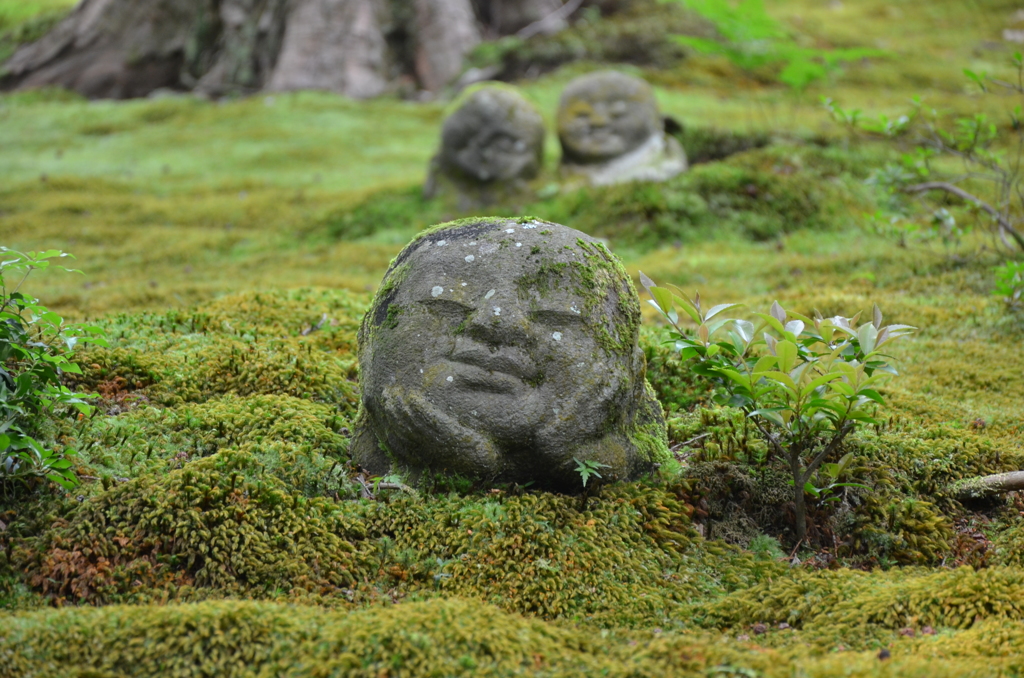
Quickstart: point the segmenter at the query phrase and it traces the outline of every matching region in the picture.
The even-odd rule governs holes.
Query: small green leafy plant
[[[860,48],[827,50],[799,45],[782,25],[769,15],[763,0],[741,0],[737,3],[722,2],[722,0],[662,0],[678,2],[710,21],[724,38],[723,42],[690,36],[676,36],[676,41],[700,52],[724,56],[737,66],[745,70],[753,70],[768,65],[779,66],[779,80],[793,92],[800,93],[814,82],[825,78],[842,63],[885,54],[881,50]]]
[[[822,102],[835,121],[847,129],[848,140],[862,135],[893,141],[901,150],[900,160],[879,170],[873,181],[893,192],[918,196],[931,216],[931,235],[938,236],[947,247],[958,240],[967,231],[942,204],[949,200],[962,202],[987,225],[999,248],[1018,255],[1024,248],[1024,233],[1019,226],[1024,219],[1024,118],[1020,104],[1014,107],[1005,126],[1000,126],[984,113],[956,117],[950,122],[937,110],[924,106],[920,98],[914,97],[909,111],[892,119],[882,114],[875,121],[864,117],[859,110],[844,110],[831,99],[824,98]],[[965,74],[987,97],[999,91],[1014,97],[1024,94],[1024,56],[1017,52],[1011,60],[1018,74],[1014,83],[965,70]],[[961,166],[951,171],[949,160],[955,161]]]
[[[25,481],[32,477],[46,478],[68,489],[79,483],[71,468],[75,450],[69,448],[60,450],[39,440],[40,418],[66,411],[86,416],[94,410],[87,400],[93,396],[72,391],[61,382],[64,373],[80,374],[81,370],[71,359],[75,347],[82,343],[107,344],[100,329],[93,326],[65,323],[62,317],[20,290],[32,271],[51,267],[70,272],[74,271],[50,261],[71,256],[57,250],[23,253],[0,246],[0,484],[6,489],[13,481]]]
[[[609,465],[590,460],[581,460],[573,458],[577,465],[576,470],[580,477],[584,488],[586,488],[588,482],[592,476],[601,479],[602,477],[598,469],[610,467]]]
[[[875,306],[872,321],[857,326],[857,317],[810,318],[786,310],[776,301],[767,313],[753,313],[759,324],[726,315],[739,304],[720,304],[705,310],[697,293],[692,300],[659,286],[641,272],[641,282],[671,326],[670,338],[684,359],[693,360],[693,371],[716,385],[715,401],[743,409],[769,444],[769,462],[774,456],[786,461],[794,488],[795,532],[798,543],[807,537],[805,494],[826,499],[838,488],[852,485],[837,482],[850,463],[848,456],[825,468],[824,478],[819,478],[820,488],[810,481],[829,459],[837,457],[846,438],[861,424],[877,424],[874,410],[885,402],[877,387],[897,373],[880,349],[916,329],[906,325],[882,325],[882,312]],[[681,326],[680,309],[697,326],[694,331]]]
[[[1016,309],[1024,306],[1024,262],[1012,261],[994,269],[996,281],[995,289],[993,293],[1004,300],[1008,307]]]
[[[842,477],[849,471],[855,455],[850,451],[837,462],[833,463],[824,463],[816,475],[815,479],[806,483],[804,487],[805,492],[824,502],[840,501],[841,497],[837,491],[839,488],[852,487],[867,489],[866,485],[849,482],[839,482]]]

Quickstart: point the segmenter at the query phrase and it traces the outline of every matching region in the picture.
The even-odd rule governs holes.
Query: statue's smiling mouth
[[[449,359],[457,366],[455,377],[461,384],[483,390],[505,392],[536,380],[538,371],[531,360],[517,349],[509,347],[501,349],[494,353],[483,347],[468,347],[455,350]]]

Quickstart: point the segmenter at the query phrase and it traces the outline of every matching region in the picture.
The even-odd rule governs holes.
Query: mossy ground
[[[886,421],[851,438],[852,480],[869,486],[810,509],[815,549],[793,549],[785,476],[771,461],[750,472],[767,447],[735,413],[708,405],[708,394],[662,345],[652,309],[642,335],[653,387],[669,413],[670,440],[679,458],[652,478],[582,498],[440,478],[426,479],[415,494],[377,487],[349,464],[348,447],[357,394],[355,343],[359,322],[389,261],[419,228],[466,215],[418,193],[445,106],[385,100],[355,103],[324,94],[279,95],[213,103],[187,98],[94,104],[57,92],[0,96],[0,231],[7,247],[71,250],[85,276],[52,272],[30,278],[28,290],[71,318],[96,320],[108,330],[113,346],[82,353],[79,386],[100,396],[95,418],[53,420],[45,432],[54,442],[75,447],[82,486],[66,496],[44,487],[4,498],[0,511],[1,675],[76,675],[803,675],[984,676],[1021,674],[1024,503],[1016,499],[964,506],[948,489],[958,478],[1023,468],[1024,319],[991,295],[995,258],[978,232],[951,248],[913,240],[905,248],[870,225],[911,207],[866,181],[893,153],[881,144],[849,144],[814,102],[819,94],[871,113],[899,111],[912,93],[950,111],[1001,113],[1015,102],[973,94],[960,74],[962,67],[1000,75],[1013,46],[1001,42],[1002,30],[1021,23],[1011,3],[771,0],[767,6],[805,45],[882,48],[889,55],[846,66],[795,98],[765,73],[742,73],[722,58],[661,51],[666,42],[640,44],[651,58],[632,67],[658,85],[658,99],[705,162],[668,184],[561,193],[555,181],[556,145],[551,138],[540,198],[528,205],[495,206],[497,214],[534,214],[608,238],[629,271],[700,292],[705,300],[850,315],[879,303],[889,321],[921,328],[895,348],[902,375],[887,391]],[[637,26],[583,26],[539,56],[557,61],[578,40],[611,41],[586,53],[600,59],[627,43]],[[561,86],[590,65],[573,63],[521,84],[551,123]],[[14,14],[0,1],[0,33],[38,14]],[[530,43],[507,59],[540,58]],[[982,224],[962,205],[951,205],[960,220]]]

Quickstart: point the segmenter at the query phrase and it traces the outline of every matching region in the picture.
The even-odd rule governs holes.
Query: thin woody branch
[[[1012,238],[1020,249],[1024,249],[1024,235],[1018,232],[998,210],[974,195],[951,183],[939,181],[926,182],[905,187],[901,190],[908,193],[919,193],[934,190],[941,190],[957,196],[964,200],[972,203],[990,215],[998,224],[1001,230]]]

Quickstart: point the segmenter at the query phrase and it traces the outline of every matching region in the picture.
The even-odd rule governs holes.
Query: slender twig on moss
[[[776,438],[768,431],[767,431],[759,420],[755,418],[753,420],[758,429],[761,433],[772,446],[780,457],[785,458],[788,456],[785,452]]]
[[[704,438],[708,437],[712,435],[712,433],[705,433],[694,437],[688,440],[674,445],[669,450],[674,452],[682,448],[692,444]]]
[[[908,186],[902,189],[906,192],[913,193],[924,192],[932,190],[942,190],[957,196],[967,201],[971,202],[994,218],[1002,231],[1011,236],[1020,248],[1024,250],[1024,235],[1018,232],[997,209],[956,185],[946,182],[934,181]]]

